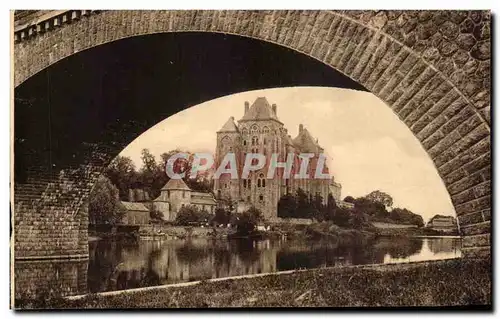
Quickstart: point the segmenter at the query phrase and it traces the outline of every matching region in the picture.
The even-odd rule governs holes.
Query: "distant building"
[[[453,216],[449,216],[437,215],[432,218],[431,218],[427,224],[427,227],[430,228],[437,230],[448,231],[452,231],[456,229],[457,229],[457,224],[456,220]]]
[[[149,224],[150,220],[150,211],[145,204],[137,202],[129,202],[121,201],[121,205],[122,204],[126,211],[126,212],[122,220],[122,224],[129,225],[140,225]]]
[[[170,179],[161,190],[161,194],[157,198],[153,200],[153,207],[164,214],[164,220],[169,221],[173,221],[175,220],[180,209],[186,206],[194,206],[201,210],[204,210],[210,213],[214,213],[215,211],[216,202],[212,194],[208,193],[192,191],[185,183],[182,179]]]
[[[340,200],[342,201],[337,202],[337,206],[341,208],[348,209],[352,209],[354,208],[354,204],[349,202],[344,201]]]

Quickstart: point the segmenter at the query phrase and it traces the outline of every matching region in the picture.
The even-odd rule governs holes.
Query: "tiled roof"
[[[299,148],[302,152],[318,152],[321,147],[315,140],[310,133],[306,128],[304,128],[299,131],[299,133],[297,137],[293,139],[293,144]]]
[[[149,212],[149,210],[143,203],[135,202],[129,202],[121,201],[121,203],[125,208],[126,210],[131,211],[142,211]]]
[[[234,117],[231,116],[223,126],[218,132],[238,132],[238,129],[235,123],[234,122]]]
[[[215,199],[214,198],[211,193],[196,192],[192,192],[191,195],[191,203],[194,204],[204,204],[215,205],[216,203]]]
[[[258,97],[254,102],[249,109],[239,121],[252,120],[266,120],[271,119],[279,121],[276,115],[273,111],[270,105],[265,97]]]
[[[190,189],[185,183],[182,179],[174,179],[172,178],[166,183],[162,189],[163,190],[190,190]]]

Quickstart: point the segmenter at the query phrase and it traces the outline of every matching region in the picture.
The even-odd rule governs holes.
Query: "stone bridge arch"
[[[490,13],[481,11],[204,11],[107,11],[71,10],[65,11],[19,12],[16,17],[14,32],[14,83],[16,87],[38,72],[58,61],[83,50],[128,37],[167,32],[208,32],[225,33],[254,38],[287,47],[312,57],[341,72],[361,84],[385,102],[413,132],[433,161],[449,192],[457,214],[463,241],[463,251],[466,256],[490,255],[491,184],[490,103]],[[39,178],[25,185],[16,185],[15,200],[16,258],[36,258],[87,254],[86,241],[86,214],[78,214],[100,168],[110,160],[107,151],[89,146],[87,166],[64,171],[55,177]],[[59,247],[56,253],[44,251],[43,245],[22,241],[29,232],[48,233],[55,229],[39,227],[52,217],[46,212],[49,206],[76,237]],[[61,241],[67,241],[67,236],[61,235]]]

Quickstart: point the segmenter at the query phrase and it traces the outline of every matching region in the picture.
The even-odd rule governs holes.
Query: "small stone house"
[[[436,215],[427,223],[427,227],[437,230],[453,230],[457,228],[457,226],[456,219],[452,216],[448,216]]]
[[[150,223],[150,211],[144,203],[134,202],[128,202],[122,201],[121,203],[126,211],[125,215],[122,220],[122,224],[127,225],[144,225]]]
[[[175,220],[180,209],[185,206],[194,206],[201,210],[204,210],[210,213],[214,213],[215,211],[216,201],[212,194],[208,193],[192,191],[185,183],[182,179],[170,179],[161,190],[160,196],[153,200],[153,204],[154,208],[163,213],[165,221],[173,221]]]

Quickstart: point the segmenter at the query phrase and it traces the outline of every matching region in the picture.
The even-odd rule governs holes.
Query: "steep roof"
[[[290,135],[285,135],[284,139],[286,144],[289,145],[294,146],[293,141]]]
[[[298,147],[302,152],[317,152],[322,148],[316,141],[312,136],[309,131],[305,128],[301,128],[297,137],[293,139],[293,141],[294,145]]]
[[[197,192],[192,192],[191,195],[191,203],[194,204],[202,204],[215,205],[216,203],[215,199],[214,198],[211,193]]]
[[[190,190],[190,189],[185,183],[182,179],[174,179],[172,178],[166,183],[162,189],[163,190]]]
[[[231,116],[222,127],[218,132],[238,132],[238,129],[235,123],[234,122],[234,117]]]
[[[143,203],[135,202],[129,202],[121,201],[121,203],[125,208],[126,210],[131,211],[141,211],[148,212],[149,210]]]
[[[267,120],[271,119],[274,120],[279,121],[276,114],[272,109],[269,103],[265,97],[258,97],[250,107],[249,109],[239,121],[254,120]]]

